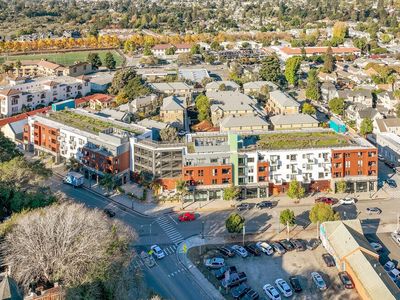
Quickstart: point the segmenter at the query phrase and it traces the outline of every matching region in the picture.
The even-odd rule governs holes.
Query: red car
[[[181,222],[194,221],[196,218],[194,213],[186,212],[187,213],[183,213],[179,215],[178,220]]]
[[[330,205],[334,204],[335,202],[336,201],[332,198],[326,197],[320,197],[316,199],[315,198],[315,203],[324,203]]]

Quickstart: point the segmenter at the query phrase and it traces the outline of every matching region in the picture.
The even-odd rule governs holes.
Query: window
[[[259,167],[258,171],[260,172],[264,172],[265,171],[265,167],[261,166],[263,167]]]
[[[230,179],[228,178],[223,178],[222,180],[222,184],[229,184],[230,183]]]
[[[212,179],[212,183],[213,185],[217,184],[217,179]]]
[[[350,168],[350,161],[345,161],[345,166],[346,168]]]
[[[18,98],[12,98],[11,104],[14,105],[18,105]]]
[[[247,160],[248,163],[253,163],[254,162],[254,158],[252,157],[248,157]]]
[[[358,167],[362,167],[363,165],[363,161],[362,160],[358,160]]]
[[[218,161],[218,159],[216,158],[211,158],[210,161],[210,163],[217,163]]]
[[[252,176],[248,176],[248,181],[249,183],[253,183],[254,181],[254,177]]]
[[[193,170],[186,170],[186,174],[184,175],[191,176],[193,175]]]
[[[258,179],[259,182],[265,182],[265,177],[264,176],[260,176]]]
[[[345,156],[345,158],[350,158],[351,154],[350,153],[346,153]]]
[[[357,174],[359,175],[363,175],[363,174],[362,170],[358,170]]]
[[[248,173],[253,173],[254,171],[254,170],[251,166],[248,170]]]
[[[224,168],[223,170],[222,168],[222,174],[229,174],[230,173],[230,169],[228,169]]]
[[[324,173],[320,173],[322,172],[318,173],[318,178],[320,179],[324,178]]]
[[[363,152],[358,152],[358,157],[362,157],[363,156]]]
[[[212,175],[215,176],[219,175],[218,174],[218,169],[213,169],[212,171]]]
[[[200,177],[204,176],[204,170],[198,170],[198,176]]]

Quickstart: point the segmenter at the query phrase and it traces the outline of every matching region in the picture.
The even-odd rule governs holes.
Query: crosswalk
[[[172,223],[170,219],[169,219],[165,216],[161,216],[163,217],[159,217],[156,221],[160,226],[166,234],[171,241],[176,245],[178,245],[182,240],[183,242],[183,237],[181,234],[175,227]]]

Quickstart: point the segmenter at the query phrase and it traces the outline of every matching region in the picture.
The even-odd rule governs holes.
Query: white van
[[[395,269],[391,270],[388,274],[391,279],[395,282],[398,280],[399,280],[400,276],[400,271],[398,269]]]

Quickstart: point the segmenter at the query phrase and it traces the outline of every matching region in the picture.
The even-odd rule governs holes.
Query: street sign
[[[185,244],[183,244],[183,253],[187,253],[187,245]]]

